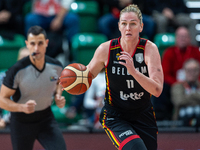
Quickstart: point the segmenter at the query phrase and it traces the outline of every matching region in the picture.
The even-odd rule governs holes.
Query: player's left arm
[[[149,78],[151,79],[151,83],[153,83],[148,86],[149,91],[150,89],[151,91],[150,93],[157,97],[162,93],[164,80],[163,70],[162,67],[160,54],[158,49],[156,45],[153,43],[149,41],[148,40],[145,50],[145,62],[147,65],[149,73]]]
[[[136,70],[134,66],[132,57],[126,52],[122,52],[122,54],[119,58],[122,60],[125,60],[125,64],[124,62],[120,62],[120,64],[125,65],[129,73],[130,74],[134,77],[141,86],[147,91],[153,95],[157,97],[160,96],[161,93],[163,88],[163,72],[162,68],[160,55],[157,47],[155,44],[149,41],[148,41],[145,48],[145,62],[147,65],[149,73],[149,77],[148,77]]]
[[[54,98],[57,106],[60,108],[63,108],[65,106],[66,100],[64,96],[62,96],[62,90],[63,92],[62,87],[59,83],[59,82],[58,80],[57,84],[55,96]]]

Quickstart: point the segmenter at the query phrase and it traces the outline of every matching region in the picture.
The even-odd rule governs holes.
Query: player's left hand
[[[119,61],[120,64],[125,66],[126,67],[128,72],[130,73],[128,74],[132,74],[130,75],[134,74],[135,70],[135,65],[134,67],[133,59],[129,53],[124,51],[121,52],[122,55],[119,56],[120,61],[121,60],[125,60],[125,62]]]
[[[59,108],[63,108],[65,105],[66,101],[64,96],[61,96],[58,94],[55,95],[55,100],[56,104]]]

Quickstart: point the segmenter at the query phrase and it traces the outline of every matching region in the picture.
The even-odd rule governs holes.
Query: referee
[[[66,150],[65,142],[61,132],[57,124],[50,107],[53,100],[53,96],[58,107],[61,108],[65,106],[65,98],[61,96],[62,92],[62,88],[59,84],[58,79],[62,70],[62,66],[60,62],[45,55],[46,50],[49,41],[43,28],[38,26],[34,26],[29,29],[27,36],[27,40],[25,41],[26,45],[30,52],[30,55],[20,60],[10,68],[9,68],[3,81],[0,93],[0,107],[11,112],[11,121],[10,125],[11,133],[11,138],[13,150],[33,150],[34,141],[37,139],[44,148],[48,150]]]

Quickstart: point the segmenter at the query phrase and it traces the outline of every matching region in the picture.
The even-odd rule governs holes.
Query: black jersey
[[[119,64],[120,59],[119,61],[120,52],[123,51],[123,50],[120,44],[120,38],[116,39],[111,40],[109,51],[108,63],[106,67],[105,66],[106,80],[106,89],[105,104],[106,106],[110,106],[122,112],[132,112],[141,111],[145,109],[149,106],[150,102],[150,93],[149,93],[145,90],[141,86],[128,72],[125,66]],[[144,59],[145,47],[147,40],[145,39],[140,38],[136,48],[132,55],[133,60],[135,68],[140,72],[146,76],[149,76],[148,71],[147,65],[145,63]]]

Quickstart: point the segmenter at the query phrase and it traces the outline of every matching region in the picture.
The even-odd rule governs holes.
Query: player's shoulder
[[[119,42],[119,39],[121,38],[115,38],[110,40],[109,40],[103,43],[98,47],[101,49],[105,49],[103,50],[108,49],[109,51],[109,48],[113,45],[111,44],[117,44],[118,46]],[[113,42],[114,42],[115,43],[113,43]]]
[[[155,43],[149,40],[147,40],[146,43],[146,48],[150,48],[157,49],[157,47]]]
[[[60,61],[54,58],[50,57],[46,55],[45,58],[46,63],[47,63],[58,66],[63,68],[63,67]]]
[[[102,56],[107,56],[105,55],[109,52],[110,42],[108,41],[105,42],[100,44],[96,50],[96,52],[98,55],[103,53],[104,55]]]
[[[101,44],[100,44],[99,48],[103,49],[108,48],[109,48],[111,40],[105,42]]]
[[[149,58],[154,59],[156,57],[160,57],[160,54],[157,46],[156,45],[156,44],[149,40],[147,40],[145,47],[145,57],[146,61],[148,57]]]

